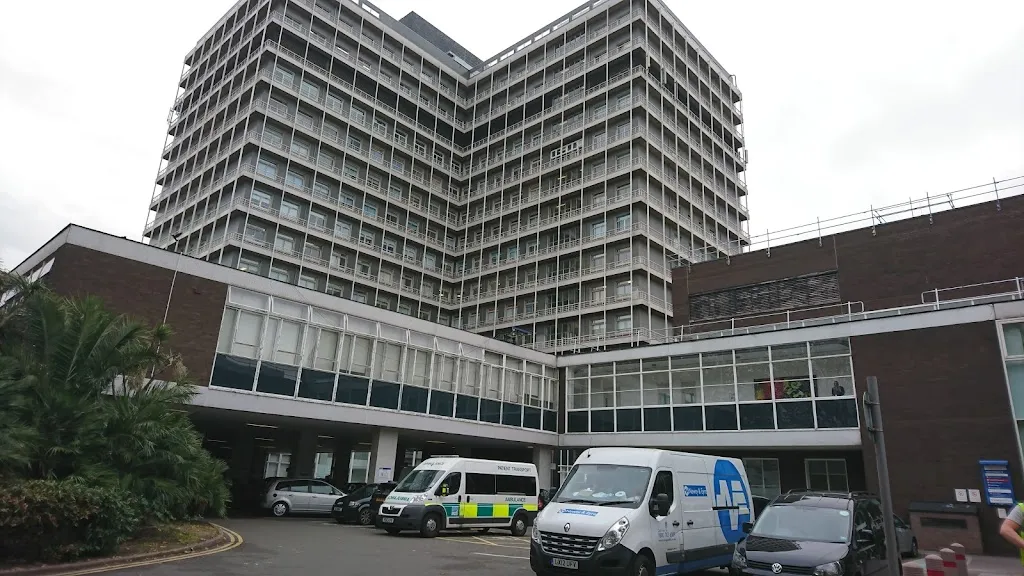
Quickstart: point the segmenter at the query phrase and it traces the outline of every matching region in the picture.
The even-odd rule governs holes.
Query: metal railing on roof
[[[725,251],[713,246],[693,249],[699,255],[695,260],[679,259],[671,264],[675,267],[690,263],[723,258],[749,252],[764,251],[769,255],[772,248],[807,240],[820,239],[826,236],[862,228],[871,228],[892,222],[927,215],[930,219],[934,214],[981,203],[1003,199],[1024,194],[1024,175],[999,180],[994,178],[989,182],[936,195],[927,194],[922,198],[912,198],[908,201],[881,207],[871,206],[869,210],[827,219],[817,219],[815,222],[749,236],[749,246],[746,242],[730,241]]]

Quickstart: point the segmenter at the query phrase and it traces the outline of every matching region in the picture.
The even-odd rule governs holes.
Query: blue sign
[[[1005,460],[980,460],[979,464],[981,468],[983,486],[987,505],[992,506],[1012,506],[1016,503],[1009,466],[1009,462]]]
[[[718,510],[719,525],[726,542],[734,544],[746,536],[742,529],[743,523],[751,521],[750,510],[750,495],[742,476],[734,464],[728,460],[721,459],[716,462],[713,476],[715,500],[714,505]]]
[[[585,510],[579,509],[564,508],[558,511],[561,514],[578,515],[587,516],[595,516],[599,513],[596,511]]]
[[[708,494],[707,487],[703,485],[683,485],[683,497],[706,497]]]

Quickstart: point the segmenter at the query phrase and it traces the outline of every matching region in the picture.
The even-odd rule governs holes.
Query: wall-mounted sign
[[[979,464],[981,468],[983,487],[986,503],[990,506],[1011,506],[1015,504],[1014,492],[1009,467],[1009,462],[1005,460],[980,460]]]
[[[967,489],[955,489],[955,500],[958,502],[967,502],[968,498]]]
[[[980,490],[976,489],[968,489],[969,502],[974,503],[981,503],[982,501],[981,497]]]

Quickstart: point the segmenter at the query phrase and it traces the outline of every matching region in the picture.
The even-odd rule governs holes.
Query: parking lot
[[[249,576],[256,574],[275,576],[346,574],[354,576],[405,573],[440,575],[451,574],[501,576],[527,576],[533,574],[529,566],[529,536],[517,538],[497,530],[487,534],[471,532],[445,534],[435,539],[424,539],[414,534],[391,536],[372,528],[336,524],[331,519],[311,518],[247,518],[222,521],[222,525],[240,534],[244,539],[242,546],[226,552],[193,559],[114,572],[119,575],[142,574],[149,576],[192,575],[207,574]]]

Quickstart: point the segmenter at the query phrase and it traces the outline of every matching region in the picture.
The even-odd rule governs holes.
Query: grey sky
[[[1003,178],[1024,175],[1024,3],[1014,0],[977,2],[875,1],[846,2],[737,0],[713,2],[666,0],[668,5],[737,80],[744,94],[745,132],[751,157],[746,179],[750,190],[751,232],[756,235],[843,214]],[[116,0],[17,2],[5,6],[5,26],[0,42],[0,257],[11,268],[69,222],[140,240],[165,135],[167,111],[173,99],[184,55],[235,1],[231,0],[179,0],[170,4]],[[413,9],[482,58],[488,58],[580,4],[578,0],[526,0],[498,3],[457,0],[378,0],[375,4],[396,18]]]

